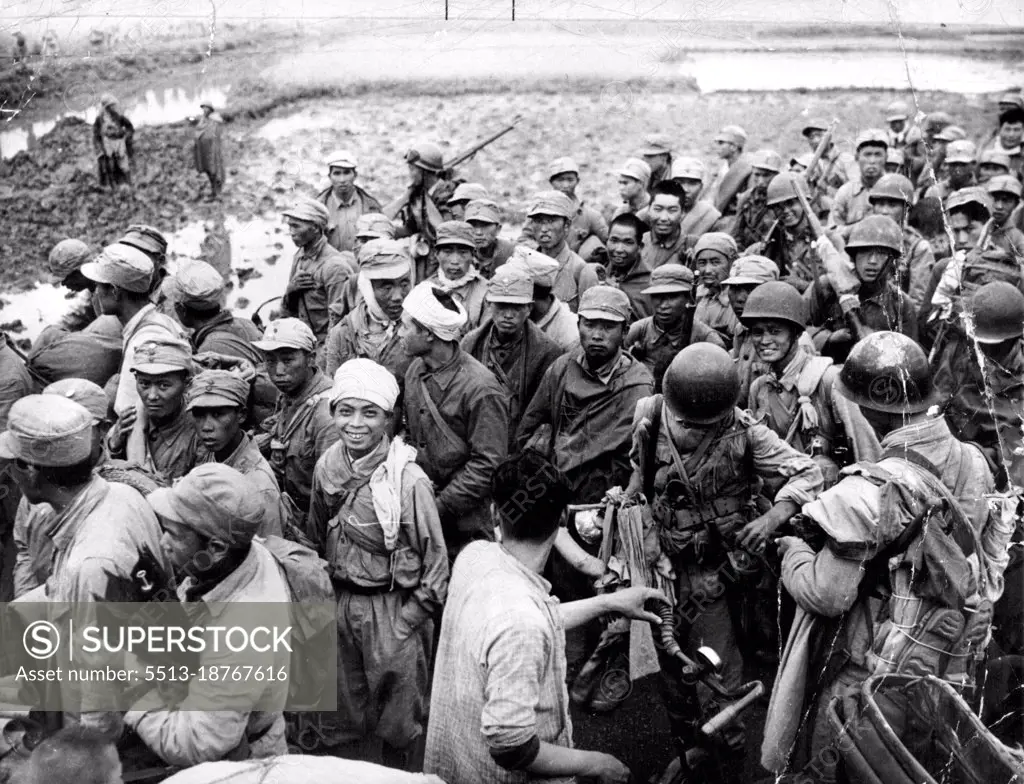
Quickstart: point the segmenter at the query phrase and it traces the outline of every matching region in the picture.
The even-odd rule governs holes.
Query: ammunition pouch
[[[656,501],[653,512],[658,523],[659,537],[663,552],[673,558],[682,556],[687,560],[702,566],[716,567],[725,561],[736,532],[749,520],[754,509],[750,501],[740,496],[725,497],[697,507],[678,506],[682,500],[671,495],[672,485],[671,481],[664,495]]]

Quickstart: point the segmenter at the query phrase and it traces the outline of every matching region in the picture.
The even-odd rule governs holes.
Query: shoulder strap
[[[890,447],[883,452],[879,460],[894,458],[904,460],[926,471],[935,479],[941,483],[942,479],[940,471],[932,462],[915,450],[908,448],[902,448]]]
[[[656,459],[658,438],[660,430],[663,399],[661,394],[653,395],[653,409],[650,414],[651,425],[648,429],[648,438],[646,451],[642,457],[643,491],[649,502],[653,501],[654,495],[654,484],[657,467]]]
[[[466,448],[466,442],[454,432],[444,419],[432,398],[430,394],[424,378],[420,377],[418,381],[425,406],[434,423],[445,436],[454,443]]]
[[[828,369],[833,366],[832,358],[821,356],[814,356],[806,364],[799,375],[796,386],[799,396],[809,396],[814,393]]]

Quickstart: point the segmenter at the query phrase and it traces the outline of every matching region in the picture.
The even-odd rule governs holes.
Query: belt
[[[348,581],[334,578],[332,582],[336,591],[344,591],[352,594],[368,596],[381,595],[404,589],[393,587],[390,583],[378,586],[365,586]]]
[[[686,528],[699,526],[706,522],[712,522],[718,519],[741,511],[749,508],[749,500],[741,496],[732,496],[719,499],[707,504],[694,508],[686,508],[673,510],[675,528]]]

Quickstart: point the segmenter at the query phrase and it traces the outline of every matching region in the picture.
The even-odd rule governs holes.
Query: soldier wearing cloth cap
[[[508,427],[509,412],[506,389],[484,365],[460,348],[458,341],[465,331],[466,313],[460,302],[425,281],[414,288],[405,301],[400,333],[406,352],[414,358],[406,371],[404,411],[410,444],[418,449],[417,461],[434,483],[438,509],[450,560],[471,540],[494,538],[488,505],[491,478],[496,466],[507,456],[509,438]]]
[[[346,281],[356,270],[347,257],[329,245],[324,234],[329,222],[328,209],[318,201],[303,197],[294,205],[282,213],[286,219],[291,237],[297,248],[280,311],[281,317],[296,317],[308,325],[316,338],[318,349],[322,346],[329,328],[329,306],[342,300]]]
[[[655,380],[655,392],[660,392],[663,375],[672,360],[681,349],[692,343],[705,341],[724,348],[727,342],[716,332],[696,317],[693,298],[694,276],[690,269],[679,264],[664,264],[652,273],[649,287],[642,292],[652,300],[653,315],[634,322],[630,327],[624,342],[624,348],[647,367]]]
[[[558,262],[559,268],[554,282],[553,293],[575,313],[578,307],[579,298],[586,289],[599,282],[598,273],[569,247],[568,240],[572,221],[576,213],[573,203],[563,192],[553,190],[537,193],[529,208],[524,233],[537,241],[537,250]]]
[[[992,218],[987,230],[986,245],[997,247],[1011,254],[1020,261],[1024,261],[1024,235],[1013,219],[1015,211],[1019,222],[1022,187],[1020,180],[1012,176],[993,177],[984,188],[992,200]]]
[[[907,224],[907,217],[913,202],[913,186],[909,179],[899,174],[885,174],[875,185],[868,196],[873,214],[889,217],[903,229],[903,250],[897,272],[897,283],[902,290],[907,293],[916,310],[921,306],[936,261],[930,245],[917,230]]]
[[[125,460],[140,467],[163,485],[184,475],[194,466],[198,437],[193,419],[186,410],[185,393],[194,370],[191,347],[187,341],[176,339],[158,339],[144,343],[137,348],[131,372],[135,380],[141,403],[137,415],[134,409],[122,414],[108,436],[108,446],[111,457]]]
[[[1010,175],[1010,159],[1005,153],[989,149],[981,152],[978,165],[977,174],[977,181],[979,185],[985,185],[990,180],[995,177],[1000,176]]]
[[[361,264],[356,279],[359,295],[356,307],[338,324],[331,328],[326,345],[326,373],[332,376],[345,361],[357,358],[367,358],[387,368],[402,383],[411,358],[405,351],[399,336],[399,330],[403,303],[411,288],[411,260],[404,242],[382,239],[369,242],[360,249]]]
[[[849,237],[852,226],[870,213],[869,195],[872,188],[885,172],[884,168],[888,146],[888,137],[884,131],[877,129],[868,129],[858,136],[856,146],[856,159],[860,172],[859,178],[846,183],[836,192],[828,223],[829,228],[835,230],[845,239]]]
[[[312,504],[305,531],[326,562],[338,599],[338,727],[341,743],[353,743],[376,737],[383,741],[383,764],[406,770],[415,741],[424,734],[433,624],[446,599],[449,571],[444,536],[430,479],[416,462],[416,450],[388,433],[394,430],[395,406],[399,396],[398,382],[388,370],[366,358],[348,360],[336,373],[331,394],[331,408],[340,439],[319,460],[314,474]]]
[[[529,319],[564,352],[578,345],[579,337],[577,316],[553,292],[554,283],[559,269],[558,263],[544,254],[521,245],[516,246],[508,264],[521,268],[529,273],[533,281],[533,309]]]
[[[782,164],[781,156],[773,150],[759,150],[751,155],[752,170],[749,189],[740,195],[736,213],[736,220],[730,232],[740,248],[745,248],[764,239],[770,232],[776,219],[766,202],[767,187],[774,177],[781,172]]]
[[[48,333],[82,331],[88,334],[98,333],[104,336],[116,336],[120,343],[121,327],[114,316],[100,316],[94,305],[92,296],[95,285],[81,273],[81,268],[96,255],[87,244],[77,239],[64,239],[54,245],[48,256],[48,269],[52,286],[60,286],[78,294],[70,311],[63,316],[58,326],[47,326],[33,346],[45,345],[54,338],[47,339]]]
[[[225,281],[219,272],[206,262],[196,260],[181,263],[176,274],[170,278],[168,285],[178,319],[185,327],[192,330],[190,340],[195,354],[211,352],[226,357],[232,357],[246,361],[259,371],[254,383],[253,416],[257,423],[272,414],[278,393],[265,374],[263,356],[253,344],[261,338],[262,333],[250,319],[236,315],[223,307],[225,295]]]
[[[660,133],[653,133],[645,136],[640,153],[652,172],[647,187],[649,192],[653,197],[653,190],[658,183],[671,177],[673,162],[672,155],[674,143],[669,135]]]
[[[490,196],[485,187],[478,183],[471,183],[463,182],[457,186],[444,207],[451,220],[461,221],[466,220],[465,213],[468,202],[475,200],[489,200]]]
[[[462,305],[467,314],[466,331],[476,328],[482,321],[486,305],[487,282],[477,269],[475,236],[472,227],[464,221],[445,221],[437,227],[434,252],[438,262],[437,272],[427,280],[431,285],[448,293]]]
[[[260,625],[282,629],[291,625],[287,603],[292,601],[291,591],[275,556],[255,538],[262,528],[266,499],[248,478],[229,466],[212,463],[198,466],[171,488],[156,489],[147,499],[164,529],[160,544],[178,580],[177,595],[182,602],[207,604],[219,625],[252,627],[254,610],[245,608],[248,603],[259,602]],[[288,694],[288,679],[235,682],[227,678],[190,682],[186,697],[173,710],[152,708],[144,696],[123,719],[152,751],[173,766],[190,766],[221,759],[255,759],[287,753],[283,710]],[[265,651],[249,645],[241,662],[240,655],[225,649],[204,652],[199,663],[209,668],[243,665],[276,672],[289,667],[289,652],[281,646],[267,646]]]
[[[248,403],[251,387],[250,382],[237,373],[225,370],[203,370],[192,379],[186,393],[186,409],[193,417],[198,443],[195,464],[220,463],[230,466],[248,477],[264,501],[264,516],[263,523],[258,533],[262,536],[283,536],[280,490],[273,471],[254,441],[242,428],[248,416]]]
[[[366,213],[357,219],[353,251],[347,251],[342,254],[353,264],[357,271],[361,266],[365,257],[361,251],[370,241],[382,239],[394,240],[397,230],[394,224],[382,213]],[[362,297],[358,287],[358,275],[351,275],[345,283],[342,299],[331,304],[329,308],[331,328],[335,327],[347,315],[355,309]]]
[[[515,246],[511,241],[498,236],[501,229],[500,211],[496,203],[488,199],[473,199],[465,207],[464,220],[471,226],[476,247],[477,266],[483,278],[490,279],[497,267],[505,263],[511,256]]]
[[[730,234],[719,232],[709,232],[699,239],[694,250],[694,263],[697,284],[695,318],[715,330],[722,336],[726,348],[730,348],[737,321],[729,300],[728,293],[721,284],[728,276],[732,264],[739,254],[735,241]]]
[[[724,664],[722,676],[726,688],[736,688],[741,682],[744,661],[737,640],[735,610],[744,589],[737,572],[750,572],[754,553],[762,553],[773,532],[821,491],[822,477],[816,465],[738,407],[739,377],[731,356],[719,346],[701,343],[687,345],[675,358],[664,375],[663,394],[640,399],[631,420],[632,445],[629,454],[633,471],[626,493],[644,496],[651,505],[658,537],[650,555],[660,560],[659,571],[672,574],[676,590],[676,626],[681,645],[692,655],[698,646],[707,645],[719,652]],[[694,718],[683,714],[678,667],[662,656],[666,703],[674,736],[686,738],[684,724]],[[782,481],[771,508],[758,493],[764,480]]]
[[[735,215],[738,195],[747,189],[752,170],[750,157],[742,153],[748,137],[744,129],[736,125],[724,126],[716,135],[714,141],[717,157],[722,161],[708,185],[703,198],[710,203],[724,216],[728,219]],[[723,225],[725,230],[731,229],[732,220],[727,220]]]
[[[489,283],[487,296],[488,316],[484,325],[470,332],[461,342],[462,349],[489,369],[504,387],[509,398],[509,421],[510,451],[514,451],[514,437],[522,414],[532,399],[546,370],[562,352],[561,348],[529,320],[534,301],[534,278],[526,267],[515,264],[507,264],[498,268]]]
[[[549,454],[557,467],[566,474],[578,503],[598,502],[611,486],[623,486],[628,479],[627,449],[629,440],[628,426],[636,401],[653,391],[654,379],[644,364],[622,349],[631,307],[626,293],[610,286],[600,285],[587,290],[582,299],[579,315],[580,349],[560,356],[546,371],[537,391],[522,417],[517,434],[518,443],[523,446],[532,439]]]
[[[935,198],[943,202],[952,193],[957,190],[976,185],[975,169],[977,161],[976,148],[974,143],[965,139],[949,142],[944,160],[945,176],[937,182],[928,187],[922,198]]]
[[[308,326],[295,318],[274,320],[269,324],[262,339],[253,344],[265,354],[267,369],[271,380],[280,392],[275,413],[262,424],[262,433],[257,438],[261,451],[269,461],[281,492],[286,515],[284,522],[286,533],[290,539],[303,526],[309,507],[313,473],[317,460],[339,437],[332,423],[328,399],[331,382],[317,366],[315,360],[316,340]]]
[[[141,224],[136,224],[128,227],[124,235],[117,240],[117,244],[128,245],[141,251],[149,257],[153,264],[154,270],[151,283],[150,294],[151,300],[160,307],[161,297],[161,285],[169,273],[167,262],[167,251],[168,243],[166,237],[159,230],[152,226]]]
[[[11,408],[6,431],[0,437],[0,459],[11,461],[8,469],[29,504],[49,504],[55,516],[49,530],[54,550],[44,584],[23,596],[24,601],[75,603],[75,622],[95,623],[96,603],[106,601],[143,601],[142,582],[162,590],[169,589],[170,566],[160,545],[161,532],[156,516],[141,494],[125,484],[109,483],[92,471],[100,453],[96,447],[94,414],[73,400],[50,394],[26,396]],[[102,697],[90,683],[76,688],[66,683],[60,685],[65,707],[64,723],[76,721],[99,730],[117,740],[123,728],[121,712],[79,712],[75,707],[101,704]],[[123,660],[106,655],[99,660],[84,652],[75,657],[76,666],[123,668]]]
[[[114,399],[114,410],[118,417],[138,408],[140,401],[135,381],[130,371],[134,364],[134,354],[137,347],[143,343],[156,339],[182,338],[184,333],[180,325],[169,317],[159,312],[149,298],[154,272],[153,260],[146,253],[134,247],[119,242],[106,247],[95,260],[82,266],[81,271],[86,278],[96,283],[94,301],[101,315],[114,315],[122,326],[123,354],[119,378]]]
[[[830,209],[837,191],[848,182],[857,180],[860,175],[854,156],[846,151],[842,151],[833,140],[829,142],[814,172],[807,172],[811,193],[812,201],[817,201]],[[802,133],[810,151],[807,155],[808,161],[818,147],[831,124],[822,119],[816,118],[805,122]]]
[[[613,219],[607,243],[607,265],[604,269],[604,283],[618,288],[626,293],[630,300],[631,310],[630,322],[649,316],[652,312],[650,299],[642,292],[650,284],[651,270],[642,257],[643,239],[648,225],[631,213],[626,213]]]
[[[608,235],[608,226],[600,212],[589,206],[575,194],[579,181],[579,167],[572,158],[563,157],[551,162],[548,167],[548,181],[553,189],[566,195],[572,203],[571,221],[566,239],[570,250],[579,254],[584,261],[596,261]]]
[[[329,155],[325,161],[328,171],[330,186],[318,193],[316,199],[326,207],[329,214],[326,232],[327,242],[335,249],[341,251],[355,251],[355,238],[358,218],[367,213],[381,213],[381,204],[363,188],[355,184],[358,164],[354,154],[346,150],[338,150]]]
[[[652,176],[651,168],[645,161],[635,158],[628,158],[617,172],[618,178],[619,194],[623,203],[616,208],[613,218],[626,213],[636,214],[650,204],[651,198],[647,188]]]
[[[900,150],[905,146],[908,132],[909,108],[906,102],[898,100],[887,105],[885,119],[887,126],[888,141],[890,149],[895,148]]]

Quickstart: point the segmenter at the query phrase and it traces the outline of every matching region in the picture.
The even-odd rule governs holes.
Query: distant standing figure
[[[133,157],[133,142],[134,128],[131,122],[117,110],[118,102],[112,94],[104,94],[101,99],[101,110],[93,126],[94,147],[97,155],[100,185],[114,188],[123,183],[131,187],[131,161]]]
[[[225,179],[225,169],[223,153],[222,134],[223,117],[209,104],[200,104],[203,116],[197,119],[195,126],[194,157],[196,170],[201,173],[205,173],[209,179],[211,188],[210,200],[217,198],[222,191]]]

